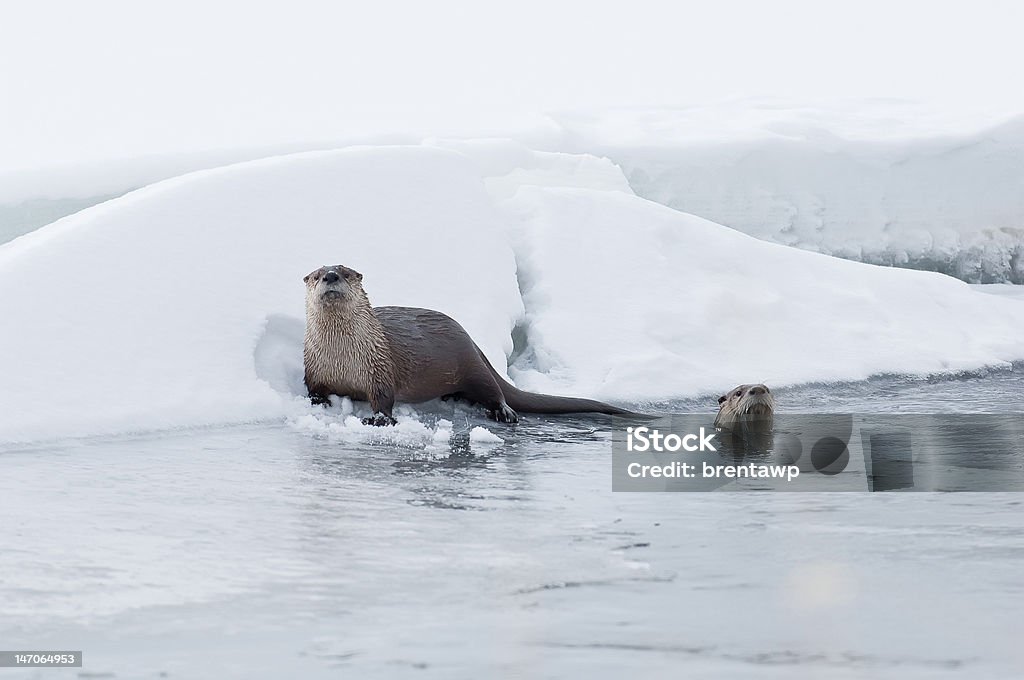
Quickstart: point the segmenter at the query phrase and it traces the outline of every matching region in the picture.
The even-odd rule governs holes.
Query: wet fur
[[[438,398],[458,397],[484,406],[490,417],[502,422],[517,422],[517,412],[553,414],[576,413],[630,414],[625,410],[593,400],[537,394],[519,390],[500,377],[465,330],[452,318],[433,310],[404,307],[372,307],[362,287],[362,274],[339,265],[320,268],[303,278],[307,286],[306,303],[307,320],[304,347],[305,383],[313,403],[326,403],[331,395],[346,396],[358,401],[369,401],[376,417],[367,420],[375,424],[394,424],[393,407],[396,401],[415,403]]]
[[[719,410],[714,423],[714,427],[736,431],[743,429],[771,431],[775,406],[774,398],[767,387],[762,384],[743,384],[718,398]]]

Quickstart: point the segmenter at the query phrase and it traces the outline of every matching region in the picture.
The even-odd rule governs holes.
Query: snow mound
[[[962,282],[940,274],[860,264],[762,241],[694,216],[683,214],[644,199],[615,192],[527,186],[504,206],[516,218],[521,290],[527,311],[511,373],[522,387],[555,393],[569,391],[628,400],[672,398],[683,394],[718,393],[739,383],[760,382],[779,386],[810,381],[858,380],[880,373],[928,374],[1002,364],[1024,356],[1024,306],[1017,300],[981,294]]]
[[[751,106],[670,111],[619,111],[589,118],[564,117],[568,147],[608,156],[622,167],[635,193],[673,208],[718,222],[765,240],[860,261],[942,272],[973,283],[1024,282],[1024,117],[978,131],[965,125],[935,124],[918,112],[890,105],[857,114],[810,107]]]
[[[0,162],[0,244],[81,210],[153,183],[192,172],[260,158],[323,148],[293,145],[289,148],[238,149],[229,151],[156,156],[47,167],[10,167]]]
[[[988,294],[997,295],[1024,300],[1024,286],[1009,284],[976,284],[972,286],[975,290]]]
[[[434,139],[424,143],[457,151],[467,157],[476,167],[492,197],[499,200],[512,197],[521,186],[575,187],[634,194],[621,169],[608,159],[584,153],[575,154],[536,151],[519,142],[505,139],[459,140],[449,139]]]
[[[1024,282],[1024,118],[1001,123],[993,114],[965,116],[893,100],[851,101],[821,105],[762,98],[671,110],[623,109],[589,114],[556,114],[547,124],[519,129],[511,140],[430,138],[424,144],[457,151],[471,160],[493,196],[508,199],[519,184],[572,186],[634,193],[679,210],[693,213],[770,241],[865,262],[943,272],[969,282]],[[0,244],[65,215],[145,185],[187,172],[248,160],[324,147],[302,143],[277,146],[138,158],[87,165],[42,168],[0,167]],[[376,144],[419,141],[421,137],[409,132],[401,137],[366,140]],[[354,143],[350,137],[327,145],[336,147]],[[534,147],[562,153],[537,153]]]
[[[383,430],[362,426],[355,411],[312,409],[302,398],[303,275],[321,264],[341,262],[362,271],[372,303],[429,307],[447,313],[464,325],[499,372],[508,365],[520,386],[555,393],[636,401],[717,393],[740,382],[763,381],[778,385],[827,380],[853,380],[884,372],[925,373],[971,369],[1024,358],[1024,304],[1011,296],[982,294],[945,275],[863,265],[773,244],[632,195],[617,167],[593,156],[535,152],[517,143],[489,140],[459,143],[439,141],[420,147],[367,147],[273,158],[194,173],[156,184],[73,215],[0,247],[0,309],[5,329],[0,335],[0,442],[276,419],[317,437],[428,449],[452,438],[451,427],[402,409],[399,428]],[[485,428],[459,433],[475,446],[498,446],[501,438]]]
[[[295,155],[199,172],[163,182],[71,216],[0,247],[0,312],[5,328],[0,337],[0,440],[17,440],[213,424],[284,416],[301,386],[295,363],[301,361],[304,275],[321,264],[342,262],[363,272],[372,303],[430,307],[449,314],[461,322],[500,371],[511,345],[509,332],[522,310],[516,284],[514,256],[497,226],[501,219],[471,165],[454,152],[418,147],[380,147]]]

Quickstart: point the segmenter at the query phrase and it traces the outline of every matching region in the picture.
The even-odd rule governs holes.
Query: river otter
[[[745,384],[737,387],[718,398],[719,410],[714,423],[714,427],[736,431],[742,429],[766,431],[772,429],[775,403],[768,387],[762,384]]]
[[[392,411],[395,400],[413,403],[454,396],[483,405],[490,417],[500,422],[517,423],[517,412],[552,414],[580,413],[627,414],[631,412],[593,400],[536,394],[519,390],[500,377],[464,329],[446,314],[426,309],[403,307],[372,307],[362,286],[362,274],[339,265],[321,267],[305,276],[307,317],[304,347],[305,383],[313,403],[327,403],[331,394],[369,402],[375,414],[362,422],[375,425],[394,425]]]

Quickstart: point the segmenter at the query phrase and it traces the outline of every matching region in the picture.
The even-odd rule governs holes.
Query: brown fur
[[[346,396],[358,401],[369,401],[376,416],[363,422],[381,425],[395,423],[392,412],[395,401],[415,403],[437,398],[458,397],[483,405],[493,419],[504,422],[517,422],[517,411],[537,413],[582,413],[629,414],[624,410],[592,400],[536,394],[519,390],[501,378],[463,328],[450,317],[432,310],[402,307],[372,307],[362,285],[362,275],[346,266],[324,266],[305,276],[307,321],[304,348],[305,382],[313,403],[326,403],[331,395]]]
[[[762,384],[743,384],[718,398],[719,410],[714,423],[715,427],[734,431],[741,428],[770,430],[772,426],[775,402],[767,386]]]

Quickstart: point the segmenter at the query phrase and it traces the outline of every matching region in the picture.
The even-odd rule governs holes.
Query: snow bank
[[[969,369],[988,364],[1001,364],[1024,356],[1024,303],[976,292],[968,285],[944,275],[861,264],[764,242],[708,221],[624,193],[533,186],[523,188],[504,207],[517,217],[521,290],[526,309],[523,352],[513,361],[512,375],[529,389],[633,400],[669,398],[683,394],[718,393],[742,382],[763,382],[780,385],[811,381],[854,380],[885,372],[921,374]]]
[[[349,139],[326,143],[296,143],[201,152],[155,155],[43,167],[21,167],[0,160],[0,244],[78,211],[154,183],[193,172],[242,162],[295,153],[355,146],[361,140]],[[372,142],[377,145],[401,143],[418,143],[420,138],[407,135],[378,135]]]
[[[1024,300],[1024,286],[1020,285],[1006,284],[976,284],[971,287],[980,292]]]
[[[301,431],[342,441],[388,436],[393,445],[427,449],[452,434],[443,422],[428,424],[414,411],[393,434],[363,428],[351,414],[312,409],[302,399],[303,274],[324,263],[341,262],[361,270],[372,303],[424,306],[444,311],[462,323],[500,371],[511,356],[513,377],[526,388],[631,402],[718,392],[741,382],[764,381],[777,385],[808,381],[857,379],[881,372],[923,373],[968,369],[1024,358],[1024,304],[1012,297],[982,294],[944,275],[864,265],[772,244],[634,196],[617,166],[592,156],[536,152],[511,141],[433,142],[429,146],[360,148],[294,155],[198,172],[162,182],[61,220],[0,248],[0,376],[0,442],[267,419],[283,419]],[[476,447],[500,444],[500,432],[481,429],[463,433]]]
[[[455,153],[435,149],[381,147],[297,155],[201,172],[169,180],[69,217],[0,247],[0,318],[5,319],[0,341],[0,441],[208,424],[282,416],[301,387],[300,356],[304,288],[301,277],[323,263],[345,263],[365,273],[364,284],[374,305],[401,304],[436,308],[460,320],[500,371],[511,345],[509,331],[521,311],[512,252],[496,226],[500,219],[473,168]]]
[[[241,151],[201,154],[187,154],[41,168],[0,168],[0,245],[68,215],[150,184],[190,172],[222,166],[232,163],[276,155],[265,151]]]
[[[575,187],[634,194],[622,170],[608,159],[584,153],[570,154],[566,153],[537,151],[519,142],[507,139],[458,140],[441,138],[428,140],[424,144],[457,151],[472,162],[483,179],[492,198],[500,200],[512,197],[521,186]]]
[[[612,110],[590,115],[557,114],[545,125],[533,125],[515,132],[517,141],[430,139],[425,144],[459,151],[473,160],[493,195],[506,198],[519,184],[568,183],[573,186],[627,191],[774,242],[860,261],[943,272],[970,282],[1024,282],[1024,118],[1001,123],[990,117],[960,117],[896,101],[857,101],[826,105],[799,105],[777,100],[744,100],[717,105],[671,110]],[[298,144],[123,160],[88,166],[32,169],[0,166],[0,243],[87,206],[159,180],[196,170],[284,153],[353,144],[352,138],[319,145]],[[415,143],[422,137],[409,132],[399,141]],[[538,154],[530,148],[542,148],[556,153]],[[396,142],[374,138],[373,144]]]
[[[746,104],[742,106],[665,111],[619,111],[589,118],[566,116],[561,119],[566,131],[565,148],[606,155],[622,166],[635,193],[646,198],[721,223],[766,240],[861,261],[944,272],[970,282],[1024,282],[1024,117],[980,130],[962,122],[941,122],[895,104],[846,110]]]

